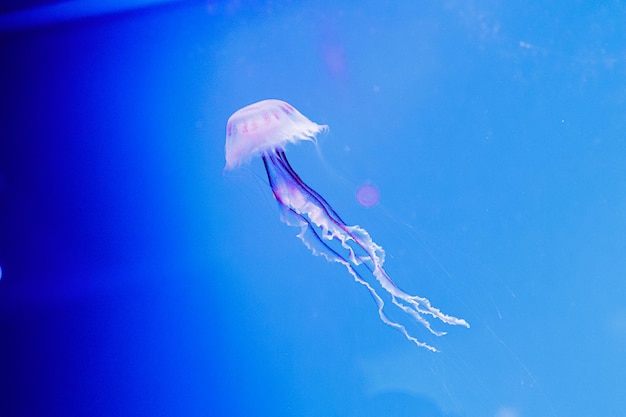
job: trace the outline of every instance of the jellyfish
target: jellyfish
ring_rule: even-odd
[[[434,351],[438,350],[413,336],[405,325],[391,319],[387,313],[387,306],[381,294],[381,288],[385,291],[392,304],[425,327],[432,335],[443,336],[445,332],[434,329],[427,318],[435,318],[446,324],[470,327],[465,320],[445,314],[433,306],[427,298],[407,294],[394,283],[383,268],[385,253],[382,247],[375,243],[367,231],[357,225],[348,225],[322,196],[303,181],[289,163],[284,148],[289,142],[310,141],[316,143],[316,136],[329,127],[314,123],[289,104],[280,100],[270,99],[251,104],[235,112],[227,121],[225,152],[226,163],[225,170],[234,169],[256,156],[261,156],[274,197],[280,208],[282,221],[288,225],[299,227],[301,231],[296,235],[313,254],[343,265],[356,282],[366,287],[377,304],[379,318],[386,324],[398,330],[410,341],[419,346]]]

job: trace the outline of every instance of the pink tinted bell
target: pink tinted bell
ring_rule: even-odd
[[[261,101],[247,106],[235,112],[229,119],[227,123],[226,141],[225,148],[226,164],[225,169],[235,168],[257,155],[267,151],[282,147],[289,142],[294,143],[301,140],[315,141],[315,136],[320,132],[328,128],[327,126],[314,123],[289,104],[280,100],[271,99]]]

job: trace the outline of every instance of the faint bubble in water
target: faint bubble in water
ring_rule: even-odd
[[[378,189],[373,185],[369,184],[365,184],[358,188],[356,195],[357,201],[363,206],[369,208],[374,206],[378,203],[380,196]]]

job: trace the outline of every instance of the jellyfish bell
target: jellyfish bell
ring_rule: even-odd
[[[407,294],[394,283],[383,268],[385,253],[382,247],[375,243],[366,230],[357,225],[349,226],[322,196],[303,181],[290,164],[283,148],[287,143],[308,140],[315,142],[315,135],[328,128],[311,121],[286,102],[278,100],[265,100],[239,109],[227,120],[226,155],[226,170],[235,168],[258,154],[262,158],[273,194],[281,210],[281,220],[287,224],[301,228],[298,237],[313,254],[343,265],[356,282],[366,287],[377,304],[379,318],[386,324],[402,332],[407,339],[419,346],[435,351],[434,347],[417,339],[404,325],[389,318],[386,312],[387,306],[383,298],[391,299],[393,305],[418,322],[434,335],[441,336],[444,332],[433,329],[427,317],[433,317],[448,325],[470,326],[465,320],[445,314],[433,306],[427,298]]]
[[[327,129],[327,125],[319,125],[311,121],[292,106],[284,101],[273,99],[268,99],[247,106],[237,111],[228,119],[225,150],[226,162],[225,170],[233,169],[248,161],[255,156],[279,148],[283,148],[288,142],[295,143],[302,140],[315,141],[316,135]]]

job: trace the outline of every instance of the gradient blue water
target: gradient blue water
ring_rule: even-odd
[[[236,2],[182,3],[1,32],[0,218],[0,416],[496,416],[626,416],[626,307],[626,66],[625,7],[622,3],[484,2]],[[312,256],[295,236],[297,231],[281,223],[260,162],[224,175],[225,120],[238,108],[264,98],[285,99],[314,121],[331,126],[317,148],[308,143],[286,149],[293,167],[349,222],[365,227],[388,252],[387,271],[406,292],[424,295],[444,311],[470,321],[472,328],[450,328],[443,338],[430,337],[417,325],[411,330],[442,351],[436,354],[417,348],[379,320],[372,299],[341,267]],[[357,203],[356,190],[365,183],[380,190],[380,204],[368,210]]]

